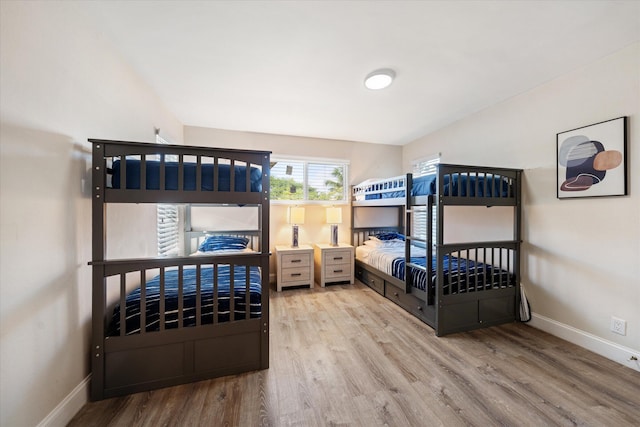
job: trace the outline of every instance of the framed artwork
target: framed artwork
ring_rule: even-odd
[[[557,198],[562,199],[607,196],[622,196],[627,195],[627,162],[626,157],[627,135],[627,116],[614,119],[563,132],[557,134]]]

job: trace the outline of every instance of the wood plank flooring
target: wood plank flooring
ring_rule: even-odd
[[[325,288],[293,289],[271,294],[271,348],[270,369],[89,403],[74,418],[68,426],[429,426],[640,426],[640,373],[523,324],[516,323],[438,338],[430,328],[360,283],[353,285],[336,285]]]

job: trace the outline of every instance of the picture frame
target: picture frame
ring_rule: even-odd
[[[557,158],[557,199],[565,199],[595,197],[624,196],[628,195],[627,180],[627,117],[625,116],[558,133],[556,138]]]

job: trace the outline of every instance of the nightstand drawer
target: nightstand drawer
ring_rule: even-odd
[[[333,279],[344,278],[344,280],[350,280],[352,268],[350,264],[344,263],[346,264],[337,264],[329,265],[325,266],[325,279]]]
[[[311,280],[311,273],[309,267],[301,267],[297,268],[283,268],[281,272],[281,281],[284,283],[292,282],[307,281]]]
[[[325,253],[324,258],[324,265],[344,264],[348,264],[352,261],[351,250],[336,250]]]
[[[281,267],[284,269],[288,268],[305,267],[309,266],[311,263],[311,255],[304,253],[306,254],[282,254],[282,263]]]

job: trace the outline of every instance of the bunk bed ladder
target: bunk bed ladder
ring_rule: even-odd
[[[432,211],[434,204],[433,196],[428,196],[425,208],[427,213],[426,218],[427,224],[426,239],[412,234],[412,230],[415,208],[422,205],[415,203],[410,191],[413,184],[412,174],[408,172],[406,182],[407,184],[405,192],[406,197],[405,206],[405,234],[406,238],[405,243],[405,277],[406,291],[409,293],[413,287],[413,276],[409,274],[409,269],[413,268],[425,271],[427,283],[430,283],[430,278],[433,277],[431,257],[433,244],[432,237]],[[425,256],[426,258],[425,267],[411,262],[411,248],[412,242],[418,242],[425,245]],[[435,301],[428,285],[425,290],[427,294],[427,305],[433,305]]]
[[[405,214],[405,269],[404,274],[405,292],[410,292],[413,286],[411,275],[409,273],[409,269],[411,265],[411,242],[414,237],[412,235],[412,216],[413,210],[411,194],[411,189],[413,185],[412,173],[407,173],[405,184],[405,202],[404,206]]]
[[[443,164],[437,164],[437,183],[435,196],[437,199],[436,218],[437,222],[436,229],[435,255],[436,261],[436,272],[435,270],[436,281],[433,285],[432,298],[434,299],[435,311],[435,321],[434,328],[438,337],[442,333],[441,329],[442,321],[441,323],[442,294],[444,286],[444,229],[444,186],[446,166]]]

